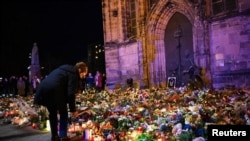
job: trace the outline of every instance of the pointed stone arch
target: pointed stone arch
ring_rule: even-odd
[[[190,22],[184,15],[177,12],[171,17],[171,18],[168,24],[167,25],[165,32],[165,37],[164,41],[165,43],[166,69],[166,73],[167,77],[171,77],[173,76],[177,77],[177,86],[179,86],[183,83],[184,84],[188,83],[189,77],[188,73],[183,74],[183,72],[188,70],[193,64],[194,60],[193,37],[192,26]],[[181,33],[180,35],[179,33],[177,38],[176,36],[176,31],[180,29]]]
[[[166,83],[167,78],[166,71],[166,62],[165,45],[165,41],[164,39],[167,26],[170,20],[174,14],[178,12],[179,13],[185,16],[190,22],[192,26],[193,35],[193,41],[197,40],[196,39],[197,31],[195,27],[197,27],[197,25],[200,25],[196,15],[194,7],[189,3],[185,1],[183,2],[175,1],[171,3],[171,6],[169,6],[169,1],[167,0],[159,0],[159,1],[156,5],[148,15],[146,22],[145,37],[145,43],[143,47],[145,51],[147,57],[145,62],[148,62],[149,72],[148,71],[150,79],[149,77],[150,84],[161,85],[161,83]],[[193,42],[194,53],[195,51],[196,42]]]

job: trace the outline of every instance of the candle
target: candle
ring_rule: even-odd
[[[84,132],[84,136],[85,134],[84,138],[85,140],[89,140],[92,139],[92,129],[85,129]]]

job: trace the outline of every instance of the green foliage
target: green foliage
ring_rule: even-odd
[[[179,141],[190,141],[192,138],[192,133],[188,131],[182,131],[182,133],[177,136],[179,137],[177,137]]]
[[[140,135],[134,140],[137,141],[154,141],[153,137],[149,134],[144,133]]]

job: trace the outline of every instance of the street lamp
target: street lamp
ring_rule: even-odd
[[[178,50],[178,55],[179,59],[178,62],[179,60],[178,67],[178,78],[177,81],[178,79],[177,83],[178,81],[178,86],[181,86],[182,80],[182,74],[181,69],[182,71],[182,66],[181,61],[182,63],[181,58],[181,46],[180,39],[182,36],[182,30],[180,25],[178,25],[178,27],[176,31],[174,33],[174,38],[176,38],[178,42],[177,48]]]

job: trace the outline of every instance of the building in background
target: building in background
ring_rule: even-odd
[[[103,44],[98,42],[99,43],[95,43],[88,45],[88,60],[89,72],[90,72],[95,75],[96,71],[100,71],[101,73],[105,73],[105,54]]]
[[[107,80],[107,84],[126,83],[126,78],[132,77],[141,87],[166,86],[168,77],[176,76],[177,84],[180,85],[189,81],[189,77],[183,73],[193,65],[199,66],[205,70],[206,76],[212,80],[212,87],[219,88],[228,85],[233,85],[240,86],[246,84],[250,84],[250,30],[250,0],[125,0],[103,0],[102,4],[103,18],[105,59]]]

